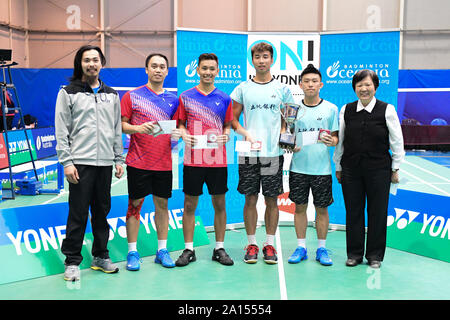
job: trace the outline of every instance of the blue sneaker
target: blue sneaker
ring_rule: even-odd
[[[139,253],[136,251],[130,251],[127,256],[127,262],[126,269],[130,271],[138,271],[140,268],[140,264],[142,261],[140,258]]]
[[[318,248],[316,252],[316,260],[320,262],[320,264],[324,265],[325,266],[331,266],[333,263],[330,257],[329,256],[329,250],[323,247],[319,248]]]
[[[162,266],[166,267],[167,268],[171,268],[175,267],[175,264],[171,258],[167,249],[162,249],[157,251],[155,259],[155,263],[162,264]]]
[[[297,247],[293,254],[292,254],[288,260],[289,263],[294,263],[292,264],[298,263],[303,260],[305,260],[308,258],[307,255],[307,251],[304,247],[298,246],[300,247]]]

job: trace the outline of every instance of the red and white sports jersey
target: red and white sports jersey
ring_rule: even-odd
[[[224,92],[216,88],[206,96],[195,87],[186,91],[181,94],[179,100],[178,119],[186,122],[186,127],[190,135],[206,135],[210,137],[216,135],[223,135],[223,125],[232,121],[233,117],[231,98]],[[227,165],[225,144],[215,149],[192,149],[187,145],[185,149],[184,165],[188,166],[209,167],[226,167]]]
[[[158,94],[153,91],[146,85],[145,85],[129,91],[122,97],[121,104],[121,115],[130,119],[129,123],[133,125],[139,125],[149,121],[170,120],[176,120],[175,114],[179,104],[176,95],[166,90],[162,93]],[[162,134],[156,137],[148,134],[135,133],[131,135],[129,148],[125,163],[130,166],[144,170],[167,171],[172,170],[171,149],[170,134]]]

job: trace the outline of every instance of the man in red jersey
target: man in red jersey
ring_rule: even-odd
[[[193,238],[195,222],[195,211],[205,182],[211,197],[215,213],[214,223],[216,239],[216,245],[213,251],[212,259],[224,265],[233,265],[233,261],[224,250],[223,244],[225,235],[226,223],[225,194],[228,190],[227,185],[227,167],[225,143],[229,140],[229,133],[233,117],[231,99],[228,95],[214,86],[214,80],[218,73],[218,57],[213,53],[204,53],[199,56],[197,72],[200,78],[199,85],[182,93],[179,99],[180,103],[178,112],[179,128],[186,146],[183,173],[183,190],[185,197],[183,220],[183,229],[185,244],[185,249],[176,262],[176,266],[184,266],[196,260],[193,244]]]
[[[152,194],[155,208],[155,219],[158,241],[158,249],[154,263],[159,263],[166,267],[170,268],[175,266],[167,250],[168,218],[168,200],[171,196],[172,184],[171,136],[167,134],[154,134],[161,128],[157,125],[157,121],[173,120],[178,106],[178,100],[175,94],[169,92],[163,88],[164,79],[168,74],[168,59],[164,55],[157,53],[148,56],[145,64],[148,77],[148,83],[126,93],[121,100],[122,116],[122,129],[124,133],[131,135],[129,150],[126,158],[129,201],[126,222],[128,246],[127,270],[136,271],[140,269],[140,257],[137,250],[137,240],[140,223],[140,211],[146,195]],[[172,138],[179,140],[178,128],[172,131]]]

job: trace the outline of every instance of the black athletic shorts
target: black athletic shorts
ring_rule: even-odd
[[[264,196],[272,197],[276,197],[283,193],[283,183],[282,179],[284,158],[282,155],[275,157],[239,157],[239,177],[238,192],[247,195],[252,195],[259,194],[262,185],[262,192]]]
[[[129,198],[134,200],[143,198],[150,194],[163,198],[167,199],[171,197],[172,193],[172,171],[158,171],[146,170],[127,166],[127,170],[128,190]]]
[[[316,207],[325,208],[329,206],[333,203],[332,190],[332,179],[331,175],[310,175],[298,173],[290,171],[289,176],[289,186],[290,190],[289,195],[290,200],[297,204],[307,204],[310,192],[310,188],[313,196],[313,203]]]
[[[203,194],[203,186],[205,182],[207,184],[209,195],[215,195],[224,194],[228,191],[227,184],[227,167],[206,167],[184,166],[183,171],[183,193],[193,196],[198,196]]]

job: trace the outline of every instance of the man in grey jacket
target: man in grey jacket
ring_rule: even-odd
[[[75,56],[73,75],[69,84],[59,91],[56,103],[55,118],[55,124],[57,144],[56,148],[59,161],[64,167],[64,173],[69,183],[69,211],[66,229],[66,236],[62,244],[62,253],[66,256],[64,280],[73,281],[81,279],[79,266],[83,258],[81,252],[90,206],[92,231],[94,237],[92,250],[93,260],[90,268],[108,273],[114,273],[119,270],[110,260],[107,245],[109,234],[109,226],[106,218],[110,210],[111,204],[111,195],[112,165],[115,164],[115,177],[120,178],[123,174],[123,154],[120,101],[119,96],[116,91],[103,83],[99,78],[100,71],[107,61],[99,47],[86,45],[79,49]]]

